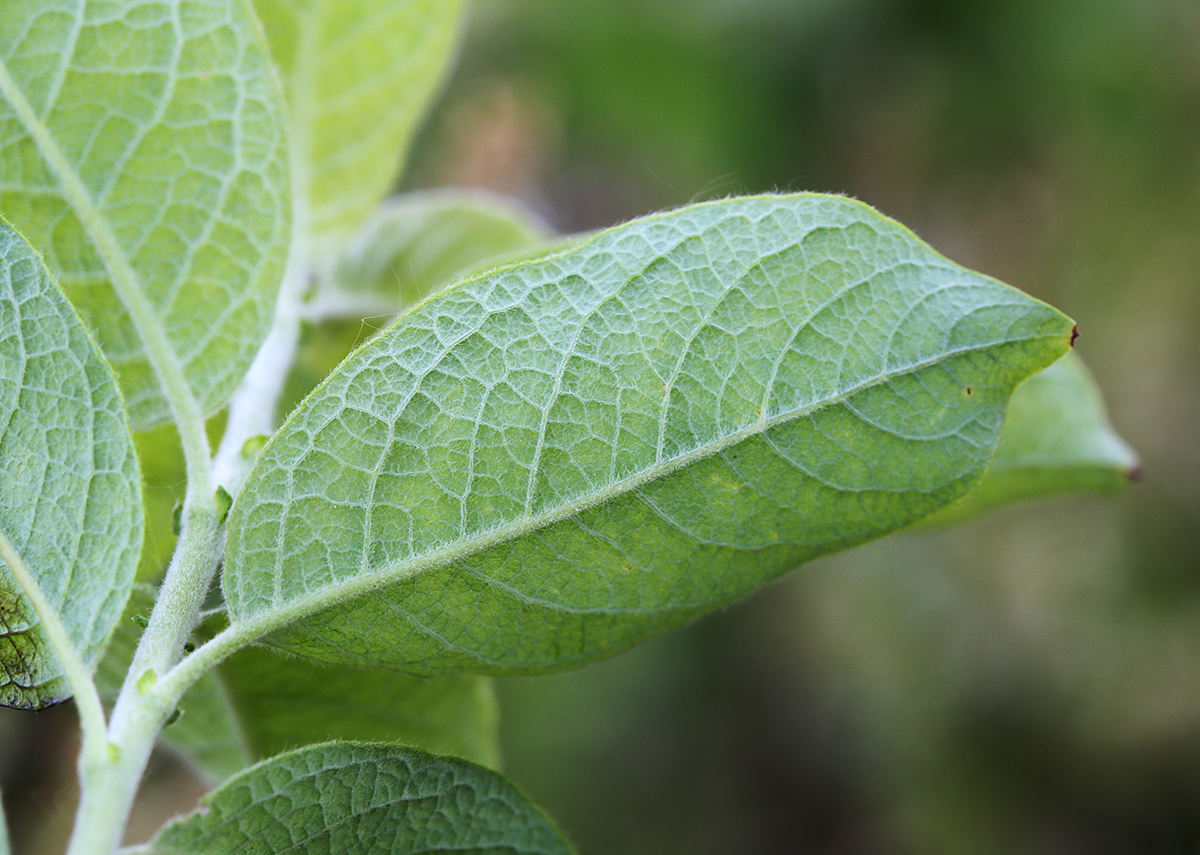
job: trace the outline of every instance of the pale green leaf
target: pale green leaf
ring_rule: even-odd
[[[453,58],[461,22],[462,0],[253,0],[263,22],[274,57],[283,74],[296,160],[298,205],[307,206],[307,229],[322,247],[333,245],[358,226],[393,186],[415,130]]]
[[[35,251],[0,218],[0,535],[56,614],[81,662],[89,668],[97,661],[130,593],[142,541],[142,506],[136,454],[114,375]],[[21,584],[0,560],[0,704],[38,709],[70,696],[59,659]]]
[[[1014,391],[996,454],[978,488],[921,523],[935,526],[960,521],[1012,502],[1074,491],[1117,493],[1138,477],[1139,465],[1137,455],[1112,428],[1107,416],[1101,394],[1082,360],[1073,352],[1027,380]]]
[[[387,201],[356,234],[338,260],[330,279],[336,288],[353,293],[371,293],[383,298],[397,310],[411,306],[455,280],[466,271],[549,239],[549,231],[528,212],[509,200],[478,192],[440,190],[406,194]]]
[[[146,850],[154,855],[220,855],[310,853],[325,855],[501,855],[569,855],[572,849],[548,818],[505,778],[470,763],[392,746],[354,743],[331,743],[308,747],[267,760],[239,774],[203,798],[201,811],[168,824]]]
[[[287,248],[290,213],[280,96],[260,30],[244,0],[105,0],[6,0],[0,19],[0,207],[40,250],[117,370],[134,427],[146,427],[168,418],[168,408],[147,355],[163,347],[162,359],[178,365],[205,414],[220,408],[239,381],[267,330]]]
[[[413,677],[388,670],[322,667],[308,660],[282,656],[266,648],[249,648],[234,655],[217,669],[242,723],[246,741],[255,757],[260,758],[309,743],[334,739],[399,743],[439,754],[450,754],[495,768],[499,763],[496,703],[490,678],[473,675],[454,675],[432,678]]]
[[[604,656],[742,596],[800,563],[903,527],[961,496],[979,479],[993,453],[1011,388],[1068,350],[1073,323],[1045,304],[945,260],[901,226],[851,199],[805,194],[724,200],[632,221],[558,254],[470,278],[423,302],[346,360],[295,412],[264,449],[230,517],[224,585],[234,631],[321,660],[386,664],[423,674],[465,669],[504,673],[563,667]]]

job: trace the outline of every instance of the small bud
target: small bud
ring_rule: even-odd
[[[232,505],[233,501],[232,497],[224,487],[218,487],[215,497],[220,522],[224,522]]]
[[[244,444],[241,452],[243,457],[249,460],[254,460],[262,450],[268,440],[268,436],[260,434],[249,438]]]

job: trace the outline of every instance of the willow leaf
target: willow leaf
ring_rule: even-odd
[[[611,653],[742,596],[811,557],[851,546],[908,524],[961,496],[981,477],[995,447],[1012,387],[1067,352],[1073,323],[1051,307],[945,260],[901,226],[851,199],[806,194],[743,198],[703,204],[627,223],[563,252],[468,279],[423,302],[350,357],[293,414],[262,452],[230,518],[224,584],[234,632],[326,661],[382,663],[423,674],[465,669],[501,673],[563,668]]]
[[[357,233],[339,259],[331,279],[337,288],[353,293],[371,293],[387,300],[396,310],[409,307],[482,263],[524,250],[549,238],[549,232],[529,213],[509,200],[478,192],[440,190],[405,194],[387,201]]]
[[[357,226],[392,188],[415,130],[453,58],[462,16],[461,0],[253,0],[263,22],[274,57],[283,74],[296,159],[298,204],[305,207],[307,229],[322,246],[334,245]]]
[[[509,782],[497,774],[465,762],[392,746],[351,743],[315,745],[267,760],[239,774],[203,798],[201,811],[170,823],[145,849],[151,855],[238,855],[249,852],[277,855],[318,852],[328,855],[485,855],[504,852],[514,855],[568,855],[572,850],[548,818]]]
[[[38,709],[70,696],[52,633],[60,629],[83,667],[91,667],[99,657],[130,593],[142,539],[142,503],[136,454],[114,375],[35,251],[0,218],[0,554],[0,704]],[[30,597],[42,598],[59,627],[46,626]]]
[[[399,674],[392,670],[322,667],[306,659],[283,657],[267,648],[253,647],[237,653],[217,670],[240,721],[246,744],[257,759],[310,743],[335,739],[398,743],[439,754],[452,754],[493,768],[499,765],[497,706],[490,678],[464,674],[425,678]]]
[[[1137,455],[1111,426],[1099,390],[1082,360],[1073,352],[1027,380],[1014,391],[996,454],[978,488],[921,523],[932,525],[951,524],[1017,501],[1076,491],[1116,493],[1138,477],[1139,465]]]
[[[181,373],[204,414],[220,408],[239,381],[267,330],[287,246],[290,215],[281,105],[266,46],[245,0],[105,0],[10,0],[0,15],[0,208],[46,256],[47,261],[117,370],[134,427],[143,429],[166,419],[170,409],[159,386],[162,372]]]

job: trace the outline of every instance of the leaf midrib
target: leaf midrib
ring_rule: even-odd
[[[759,419],[744,427],[667,460],[658,461],[631,476],[616,481],[592,493],[551,509],[532,514],[408,558],[386,567],[329,585],[239,619],[234,613],[234,602],[230,600],[230,625],[227,631],[246,638],[260,637],[332,606],[355,599],[433,568],[446,565],[578,515],[586,510],[635,491],[644,486],[782,424],[799,419],[843,402],[854,395],[902,376],[920,371],[962,355],[1017,341],[1059,338],[1057,334],[1041,334],[1033,336],[995,341],[946,351],[895,370],[882,372],[829,397],[786,412]]]

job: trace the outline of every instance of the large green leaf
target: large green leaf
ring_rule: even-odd
[[[273,631],[268,643],[327,661],[383,663],[424,674],[463,669],[503,673],[562,667],[606,655],[737,598],[808,559],[859,543],[911,523],[964,494],[980,477],[993,453],[1011,388],[1067,351],[1073,323],[1054,309],[939,256],[903,227],[851,199],[807,194],[724,200],[626,223],[564,252],[465,280],[419,305],[353,355],[299,407],[264,449],[231,515],[224,583],[233,626],[247,635]]]
[[[253,0],[264,24],[274,57],[283,74],[296,157],[298,205],[306,205],[306,226],[320,245],[334,243],[357,226],[392,187],[416,127],[453,58],[461,18],[462,0]]]
[[[83,664],[89,667],[98,659],[130,592],[142,541],[142,504],[136,455],[114,375],[35,251],[0,218],[0,536],[8,564],[0,569],[0,704],[38,709],[69,697],[60,662],[18,576],[19,561],[54,612]]]
[[[1118,493],[1139,476],[1138,456],[1114,430],[1107,417],[1101,394],[1081,358],[1072,352],[1018,386],[1012,395],[997,451],[981,484],[961,499],[922,521],[921,525],[939,525],[957,522],[1013,502],[1075,491]]]
[[[104,0],[5,0],[0,25],[0,207],[40,250],[118,371],[134,427],[147,427],[168,417],[168,407],[146,354],[159,348],[151,339],[163,338],[164,359],[178,364],[205,414],[220,408],[240,379],[266,332],[287,248],[290,213],[280,96],[259,29],[243,0]],[[131,318],[145,316],[138,329]]]
[[[430,855],[441,852],[459,855],[569,855],[572,849],[548,818],[509,782],[497,774],[465,762],[386,745],[331,743],[309,747],[265,761],[241,773],[203,798],[201,811],[168,824],[146,849],[154,855],[220,855],[306,853],[333,855]]]

